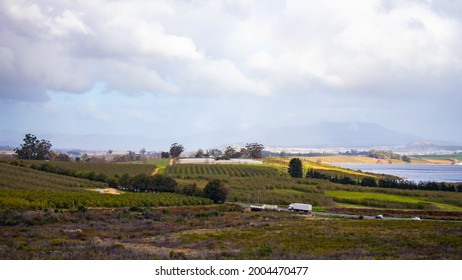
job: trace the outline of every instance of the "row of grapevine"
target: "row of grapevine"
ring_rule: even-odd
[[[9,210],[28,209],[43,210],[49,208],[74,209],[80,206],[91,207],[129,207],[133,206],[148,207],[166,206],[187,205],[199,205],[212,204],[211,200],[205,198],[188,196],[170,193],[158,193],[154,194],[138,193],[126,193],[122,195],[112,195],[104,194],[88,191],[64,191],[54,190],[50,191],[34,190],[2,190],[0,193],[0,209]]]
[[[220,175],[224,175],[236,177],[242,177],[265,176],[273,176],[277,175],[277,170],[271,167],[262,166],[242,165],[213,165],[187,164],[177,165],[173,167],[167,167],[167,174],[182,175],[205,175],[209,176]]]

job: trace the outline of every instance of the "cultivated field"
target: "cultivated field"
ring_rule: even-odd
[[[5,210],[45,210],[50,211],[66,209],[85,209],[89,207],[150,207],[174,205],[182,205],[211,204],[210,200],[203,198],[187,196],[169,193],[148,194],[146,193],[125,193],[121,195],[103,194],[91,190],[98,188],[106,188],[107,184],[33,170],[25,167],[13,166],[9,164],[0,163],[0,171],[1,175],[0,186],[0,209]]]
[[[227,201],[232,204],[214,205],[207,199],[170,193],[140,193],[124,192],[119,195],[98,193],[92,190],[106,188],[108,184],[35,170],[29,166],[45,162],[24,162],[23,167],[0,162],[0,259],[381,259],[462,259],[462,194],[453,192],[388,189],[336,184],[322,179],[292,178],[286,174],[289,159],[265,159],[265,166],[236,165],[232,166],[188,165],[161,166],[182,186],[195,184],[202,189],[210,179],[221,179],[230,190]],[[415,216],[439,220],[404,221],[368,220],[340,218],[321,218],[315,215],[303,215],[284,212],[252,212],[240,205],[260,203],[275,204],[284,207],[293,202],[311,203],[316,211],[322,211],[360,215],[379,215],[410,218]],[[153,174],[153,164],[65,163],[46,162],[71,170],[100,173],[113,177],[117,174]],[[362,178],[370,175],[316,163],[303,161],[305,170],[314,166],[332,174]]]
[[[156,165],[154,164],[138,163],[140,164],[122,163],[110,163],[78,162],[56,161],[48,161],[26,160],[22,160],[20,161],[15,161],[20,165],[29,166],[39,166],[43,164],[47,164],[53,166],[59,167],[64,169],[69,170],[85,173],[93,172],[98,174],[101,173],[105,175],[109,178],[112,178],[116,175],[122,175],[126,173],[131,176],[142,174],[150,174],[156,169]]]

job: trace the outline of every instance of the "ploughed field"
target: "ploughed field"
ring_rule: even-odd
[[[462,222],[448,220],[462,220],[462,194],[453,192],[405,190],[343,185],[320,179],[290,178],[285,173],[283,160],[262,166],[244,165],[227,166],[213,165],[177,165],[165,168],[165,174],[174,178],[182,186],[195,184],[202,189],[210,179],[222,179],[230,191],[227,201],[232,204],[214,205],[208,199],[171,193],[135,193],[123,191],[118,195],[94,192],[108,187],[108,183],[55,174],[34,169],[30,165],[51,164],[76,172],[92,172],[104,174],[108,178],[116,178],[125,173],[151,175],[155,166],[143,164],[81,163],[32,162],[0,163],[0,259],[230,259],[462,259]],[[359,215],[379,215],[408,218],[415,216],[437,220],[406,221],[369,220],[338,218],[320,218],[313,215],[303,215],[284,212],[252,212],[237,204],[254,203],[276,204],[283,207],[294,202],[311,203],[316,211],[348,213]],[[329,171],[348,175],[348,171],[334,168]]]

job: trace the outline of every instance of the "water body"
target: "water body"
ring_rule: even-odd
[[[350,169],[379,174],[386,174],[393,175],[416,182],[423,181],[448,182],[462,182],[462,165],[425,165],[403,164],[333,164],[338,166]]]

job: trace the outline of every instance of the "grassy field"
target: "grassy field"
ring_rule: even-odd
[[[342,206],[344,207],[349,204],[371,207],[403,209],[435,209],[449,211],[462,211],[462,207],[446,203],[438,202],[434,200],[422,197],[415,197],[384,193],[361,192],[347,191],[330,191],[328,190],[324,192],[327,196],[332,197],[336,202],[344,203]]]
[[[0,259],[214,259],[400,259],[460,259],[462,255],[461,222],[351,220],[343,219],[322,219],[311,216],[278,212],[252,212],[233,205],[214,205],[212,206],[186,206],[130,211],[125,209],[105,210],[90,210],[83,212],[40,213],[35,211],[23,212],[0,212],[0,226],[2,230],[0,237]]]
[[[367,174],[353,170],[338,167],[318,161],[313,158],[309,157],[299,157],[302,161],[303,166],[303,170],[305,174],[308,169],[322,170],[326,174],[334,176],[347,176],[353,179],[361,179],[365,177],[381,178],[382,176],[374,174]],[[265,165],[276,168],[282,174],[287,174],[287,170],[289,162],[292,158],[265,158],[264,161]]]
[[[460,153],[447,154],[443,155],[427,155],[419,156],[417,157],[426,160],[444,160],[446,161],[454,159],[461,161],[462,161],[462,152],[458,152]]]

